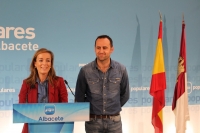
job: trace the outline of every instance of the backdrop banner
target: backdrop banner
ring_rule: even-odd
[[[111,58],[125,65],[128,72],[130,84],[130,98],[123,108],[121,113],[122,117],[123,131],[126,133],[138,133],[155,132],[151,123],[152,103],[152,97],[149,93],[155,51],[157,43],[158,33],[158,27],[160,18],[159,11],[161,12],[163,23],[163,36],[162,40],[165,64],[166,82],[167,87],[165,91],[165,106],[163,114],[163,127],[164,133],[175,133],[175,118],[172,109],[172,103],[175,85],[177,77],[177,65],[179,54],[182,25],[183,15],[184,14],[187,51],[187,74],[188,80],[187,85],[188,97],[190,120],[187,124],[187,128],[186,133],[199,133],[197,124],[200,120],[200,62],[198,57],[200,56],[200,36],[200,17],[196,17],[200,14],[200,0],[176,0],[162,1],[152,0],[138,1],[128,0],[124,1],[118,0],[108,0],[94,1],[86,0],[82,1],[74,0],[56,0],[31,1],[21,0],[16,1],[8,0],[1,0],[0,5],[0,124],[0,133],[7,133],[13,132],[20,133],[22,129],[23,124],[19,123],[13,123],[12,116],[13,104],[18,104],[18,96],[23,80],[28,77],[30,73],[29,68],[32,57],[36,50],[40,48],[46,48],[54,52],[55,60],[54,64],[57,75],[62,77],[67,81],[73,92],[75,92],[75,87],[78,74],[81,67],[95,59],[94,45],[96,37],[103,34],[107,34],[113,39],[114,51]],[[74,133],[85,133],[84,121],[74,123]],[[74,97],[68,88],[69,99],[69,103],[74,103]]]

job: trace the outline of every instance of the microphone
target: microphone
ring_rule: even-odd
[[[30,88],[26,95],[26,103],[28,103],[28,94],[33,90],[31,89],[35,88],[35,85],[32,84],[30,87]]]
[[[65,79],[64,81],[66,85],[67,85],[71,92],[74,96],[75,98],[75,96],[68,84],[68,83]]]

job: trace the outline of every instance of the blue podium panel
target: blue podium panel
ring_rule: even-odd
[[[50,123],[65,122],[84,121],[89,121],[89,103],[83,102],[85,103],[46,103],[26,104],[13,104],[13,123]]]
[[[30,123],[28,127],[29,127],[29,133],[73,133],[74,122],[63,122],[61,123]]]

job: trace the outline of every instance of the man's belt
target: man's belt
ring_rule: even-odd
[[[90,114],[90,118],[99,119],[110,119],[114,116],[118,116],[119,114],[118,112],[117,114],[111,115],[98,115]]]

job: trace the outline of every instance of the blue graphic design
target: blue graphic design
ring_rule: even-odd
[[[53,115],[55,112],[55,106],[53,105],[45,105],[45,110],[44,110],[46,115]]]
[[[177,65],[180,43],[182,16],[184,11],[186,27],[187,65],[188,85],[188,99],[190,105],[196,105],[200,104],[200,66],[199,60],[195,57],[199,57],[200,39],[198,36],[200,33],[199,26],[200,20],[197,16],[199,15],[199,1],[190,2],[186,0],[168,1],[163,3],[155,1],[122,1],[118,0],[114,1],[109,1],[106,6],[100,1],[84,2],[86,1],[54,1],[41,3],[37,1],[27,1],[21,0],[12,2],[2,1],[0,10],[1,14],[0,37],[0,110],[12,110],[12,104],[18,103],[18,96],[23,79],[27,78],[29,74],[29,67],[32,56],[37,49],[44,47],[52,50],[55,56],[55,62],[54,64],[57,75],[62,77],[67,80],[73,91],[75,91],[76,80],[81,67],[95,59],[94,49],[93,48],[96,37],[101,34],[108,34],[113,40],[115,49],[111,57],[125,65],[127,69],[129,77],[131,94],[129,100],[124,107],[141,107],[152,106],[152,98],[149,94],[149,88],[151,80],[155,49],[157,42],[159,15],[159,10],[161,11],[163,23],[163,49],[164,53],[167,83],[166,93],[166,106],[171,106],[172,102],[177,73]],[[74,102],[74,97],[68,88],[69,97],[68,102]],[[175,6],[169,11],[164,4]],[[141,7],[144,4],[154,8],[149,9]],[[35,9],[30,11],[30,5]],[[13,20],[9,21],[7,16]]]
[[[73,133],[74,123],[75,122],[64,122],[60,123],[43,123],[37,124],[33,123],[29,124],[29,132],[32,133]]]
[[[13,122],[16,123],[42,123],[65,122],[84,121],[88,121],[89,119],[89,103],[84,103],[64,103],[46,104],[42,103],[32,104],[14,104],[13,107]],[[47,109],[49,111],[45,112],[47,111],[43,111]],[[55,110],[56,108],[56,112]]]

